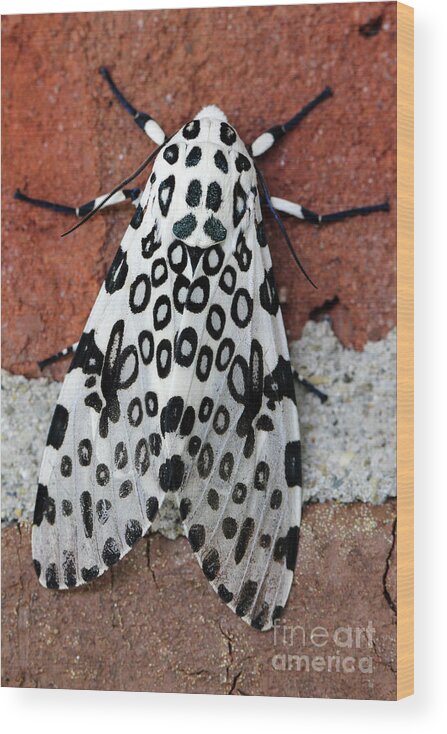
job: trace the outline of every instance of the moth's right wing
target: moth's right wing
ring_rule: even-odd
[[[159,432],[158,405],[166,401],[163,387],[172,357],[172,347],[175,329],[171,303],[174,276],[165,258],[153,224],[137,210],[96,301],[64,382],[51,424],[41,469],[35,510],[32,542],[34,564],[41,583],[50,588],[69,588],[90,581],[119,560],[148,529],[165,497],[158,478],[160,467],[164,461],[162,439]]]

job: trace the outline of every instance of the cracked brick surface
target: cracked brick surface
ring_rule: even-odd
[[[131,215],[124,209],[104,212],[66,239],[59,237],[72,220],[54,213],[33,208],[11,198],[17,186],[30,195],[76,205],[107,191],[137,167],[153,146],[112,98],[97,70],[106,64],[134,104],[152,114],[171,134],[206,104],[218,103],[248,143],[263,130],[287,119],[329,83],[335,94],[262,159],[261,165],[272,194],[288,198],[321,213],[390,199],[392,211],[318,228],[283,216],[290,236],[318,290],[312,289],[292,262],[286,246],[271,217],[266,215],[266,227],[290,339],[297,339],[310,313],[321,315],[329,309],[336,333],[345,345],[360,349],[367,341],[383,338],[395,323],[396,55],[396,11],[394,3],[355,4],[15,16],[2,17],[3,45],[3,366],[14,373],[37,376],[36,361],[77,340]],[[65,373],[64,364],[50,368],[56,378]]]
[[[221,603],[206,581],[184,538],[171,541],[158,535],[142,539],[127,557],[92,585],[71,591],[51,592],[39,586],[31,563],[30,526],[15,526],[3,531],[3,565],[2,684],[8,686],[230,694],[379,699],[394,699],[396,694],[396,620],[394,527],[396,502],[390,501],[381,506],[324,504],[307,506],[304,513],[298,567],[285,617],[275,632],[261,633],[248,627]],[[368,639],[367,629],[374,630]]]

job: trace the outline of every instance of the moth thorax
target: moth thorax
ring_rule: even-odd
[[[243,221],[253,203],[253,189],[256,183],[255,169],[250,159],[234,147],[218,144],[214,141],[193,139],[189,142],[174,138],[158,157],[154,169],[155,177],[154,186],[156,214],[162,239],[170,241],[173,237],[195,247],[205,248],[228,240]]]

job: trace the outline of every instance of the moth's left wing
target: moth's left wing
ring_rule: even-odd
[[[300,443],[297,411],[286,338],[272,271],[270,255],[262,236],[262,222],[256,231],[254,226],[240,233],[234,251],[217,247],[208,249],[196,269],[193,283],[206,283],[207,301],[202,309],[197,309],[193,321],[196,356],[188,397],[196,412],[194,428],[183,446],[187,474],[176,496],[189,541],[207,578],[222,600],[247,622],[259,629],[269,629],[285,607],[291,585],[298,547],[301,501]],[[176,365],[175,385],[181,382],[181,367]]]

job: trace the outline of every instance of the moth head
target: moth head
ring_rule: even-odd
[[[228,122],[227,117],[223,111],[219,107],[215,105],[206,106],[196,115],[196,119],[202,119],[206,118],[218,120]]]

